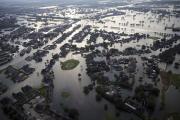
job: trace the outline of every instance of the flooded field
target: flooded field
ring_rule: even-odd
[[[55,120],[74,119],[87,120],[168,120],[172,117],[172,120],[180,119],[179,115],[180,107],[178,103],[180,99],[180,12],[178,6],[180,2],[174,3],[152,3],[154,2],[129,3],[121,5],[118,2],[117,5],[107,2],[98,3],[99,7],[81,4],[75,5],[65,5],[47,6],[31,8],[24,8],[18,7],[13,11],[8,8],[0,8],[0,20],[6,26],[0,24],[0,84],[0,95],[1,103],[4,98],[13,100],[8,104],[8,110],[12,107],[17,109],[16,115],[23,111],[23,115],[19,119],[39,119],[44,120],[48,119]],[[62,63],[68,60],[77,60],[79,63],[71,69],[62,70]],[[2,115],[3,120],[16,118],[12,114],[3,114],[6,109],[5,105],[1,104],[0,119]],[[28,92],[21,88],[27,86],[32,86],[32,91]],[[39,99],[39,96],[45,99],[44,102],[34,102],[30,100]],[[41,103],[42,108],[37,110],[37,106]],[[178,114],[175,119],[174,114]],[[28,104],[32,107],[27,108]]]

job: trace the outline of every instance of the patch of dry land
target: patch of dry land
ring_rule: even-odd
[[[64,62],[61,62],[61,69],[64,70],[71,70],[75,68],[79,65],[79,61],[74,59],[71,59]]]

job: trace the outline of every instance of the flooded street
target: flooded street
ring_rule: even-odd
[[[63,5],[43,6],[24,8],[19,7],[15,8],[6,8],[0,7],[1,19],[3,23],[10,27],[5,27],[0,24],[0,83],[8,88],[3,92],[0,91],[0,99],[8,98],[12,99],[12,103],[8,107],[15,107],[18,113],[23,111],[23,116],[30,119],[32,117],[43,120],[49,119],[56,120],[66,119],[69,120],[73,119],[86,120],[149,120],[169,120],[169,117],[173,117],[172,114],[179,114],[180,108],[178,101],[180,101],[180,67],[179,69],[180,61],[180,27],[179,10],[175,3],[159,3],[147,2],[125,3],[105,1],[105,3],[91,4]],[[77,60],[78,64],[73,69],[64,70],[62,66],[67,60]],[[40,112],[35,107],[41,102],[33,104],[32,100],[39,99],[39,96],[46,100],[42,103],[46,109]],[[7,115],[3,111],[5,108],[2,103],[2,111],[0,111],[0,119],[2,115],[2,120],[6,120],[6,116],[10,117],[7,119],[12,119],[11,115]],[[31,86],[32,90],[28,95],[21,89],[26,86]],[[34,89],[36,96],[31,99],[32,96],[28,97]],[[32,106],[26,109],[26,105]],[[23,109],[19,110],[20,105]],[[71,67],[72,63],[67,67]],[[4,21],[11,21],[7,23]]]

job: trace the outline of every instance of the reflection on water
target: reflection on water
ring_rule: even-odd
[[[38,50],[32,50],[30,54],[27,54],[22,57],[21,58],[18,54],[14,54],[14,59],[8,64],[1,66],[1,69],[3,69],[10,65],[15,65],[20,66],[28,63],[37,70],[26,80],[20,83],[14,83],[2,74],[0,74],[1,81],[5,84],[10,88],[6,93],[1,96],[1,98],[5,96],[11,96],[13,92],[18,92],[22,87],[26,85],[30,85],[37,88],[42,84],[41,82],[42,78],[41,74],[41,70],[45,68],[45,64],[44,63],[52,58],[52,55],[60,52],[60,47],[71,40],[74,35],[83,29],[85,25],[91,25],[92,27],[91,33],[97,30],[103,30],[111,32],[120,33],[124,32],[128,34],[139,33],[148,34],[157,38],[158,39],[162,38],[164,34],[170,35],[168,37],[172,36],[176,33],[171,30],[166,30],[165,27],[169,27],[174,26],[180,27],[180,19],[172,15],[163,16],[160,14],[156,14],[151,12],[143,13],[131,10],[120,10],[119,7],[111,8],[120,11],[125,12],[125,15],[115,16],[106,17],[99,20],[84,19],[90,15],[82,14],[77,14],[78,10],[70,7],[65,9],[62,11],[57,10],[57,6],[52,6],[48,7],[42,7],[39,9],[52,9],[52,11],[46,14],[36,14],[44,16],[54,13],[56,17],[62,17],[64,12],[66,17],[73,18],[83,18],[77,22],[70,28],[63,33],[66,33],[72,30],[76,26],[80,24],[82,26],[77,30],[75,31],[60,44],[57,44],[57,48],[48,52],[50,53],[45,57],[41,63],[37,63],[34,61],[26,62],[25,58],[30,55],[32,55]],[[86,96],[83,92],[83,87],[88,85],[92,82],[86,73],[86,65],[85,58],[78,54],[76,55],[71,52],[64,58],[60,58],[55,64],[53,68],[54,74],[55,75],[54,84],[53,95],[51,107],[58,112],[63,112],[62,108],[62,104],[66,106],[78,109],[80,114],[80,120],[104,120],[107,113],[104,109],[104,105],[107,104],[108,106],[108,112],[113,113],[113,117],[119,111],[110,103],[104,99],[100,102],[96,102],[96,94],[95,89]],[[63,24],[67,22],[72,23],[72,21],[68,21],[61,19],[52,19],[54,20],[46,19],[47,24],[43,21],[37,21],[30,15],[24,16],[18,16],[18,24],[27,26],[35,28],[36,33],[44,27],[51,27],[47,32],[43,32],[46,34],[53,31],[57,25]],[[159,116],[159,118],[170,112],[175,112],[180,111],[180,107],[177,102],[180,101],[180,91],[172,86],[170,86],[166,93],[166,99],[165,103],[166,105],[165,110],[159,111],[157,107],[155,111],[154,116]],[[117,43],[107,47],[110,48],[116,48],[121,51],[129,47],[133,47],[140,51],[142,45],[151,46],[155,40],[151,38],[146,38],[139,41],[134,40],[127,43]],[[61,70],[60,61],[64,61],[70,59],[76,59],[80,61],[80,63],[75,69],[67,71]],[[137,80],[142,76],[144,71],[141,56],[134,55],[129,57],[135,57],[137,61],[137,65],[138,71],[136,74],[136,80],[133,89],[142,83]],[[119,118],[126,119],[140,120],[140,119],[132,114],[121,112]],[[91,35],[89,33],[81,43],[72,42],[72,44],[78,47],[85,47]],[[134,91],[124,90],[122,92],[122,97],[127,97],[134,94]],[[53,45],[51,44],[63,35],[59,33],[58,36],[41,47],[40,49],[48,45]],[[179,69],[174,69],[173,65],[167,66],[167,71],[171,70],[175,73],[180,73]],[[109,40],[104,40],[100,37],[97,37],[96,44],[107,42]],[[60,94],[64,91],[68,92],[71,95],[67,98],[63,98]],[[148,57],[151,55],[157,55],[162,51],[158,50],[152,53],[148,54],[142,55]],[[91,14],[91,16],[95,15],[100,12],[106,12],[109,10],[94,10],[95,12]],[[144,78],[144,83],[153,83],[147,76],[143,76]],[[111,78],[113,78],[114,73],[106,73],[105,75]],[[160,98],[158,98],[156,105],[160,107]],[[81,73],[82,80],[78,80],[78,74]],[[102,47],[97,47],[101,52],[105,49]],[[122,36],[120,40],[130,37],[128,36]],[[119,56],[113,58],[126,58],[126,56]],[[177,55],[175,63],[179,60],[180,56]],[[95,58],[100,61],[104,59],[103,57]],[[157,83],[157,87],[162,87],[161,83]],[[5,34],[9,34],[8,30],[7,32],[2,32]],[[24,46],[20,46],[21,51]]]

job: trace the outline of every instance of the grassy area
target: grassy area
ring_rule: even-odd
[[[47,96],[47,91],[46,87],[42,87],[37,90],[41,93],[39,94],[45,97]]]
[[[178,88],[180,87],[180,74],[175,74],[162,71],[163,72],[160,72],[161,79],[164,86],[168,86],[172,84],[173,85]]]
[[[173,113],[169,114],[168,120],[169,119],[172,120],[170,119],[175,120],[180,120],[180,113]]]
[[[105,120],[116,120],[117,119],[111,112],[107,112],[105,115]]]
[[[71,70],[77,67],[79,63],[79,61],[74,59],[71,59],[64,62],[61,62],[61,66],[62,70]]]
[[[70,97],[70,93],[68,92],[63,91],[61,94],[61,95],[63,98],[67,98]]]
[[[160,73],[161,79],[161,83],[162,81],[163,87],[161,89],[161,109],[163,109],[165,105],[165,94],[170,85],[172,85],[178,88],[180,88],[180,74],[174,74],[169,72],[161,71]]]
[[[170,77],[172,83],[175,87],[179,88],[180,86],[180,74],[171,74]]]
[[[46,89],[44,88],[40,88],[42,89],[39,89],[41,95],[45,97],[46,95]]]

